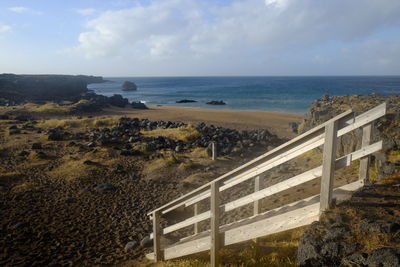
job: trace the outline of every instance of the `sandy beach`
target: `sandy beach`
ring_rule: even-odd
[[[113,115],[133,117],[143,118],[147,118],[150,120],[160,120],[179,121],[187,123],[197,123],[204,122],[208,124],[241,130],[263,129],[267,129],[281,137],[292,138],[296,135],[291,130],[289,126],[289,122],[301,122],[304,116],[299,114],[271,112],[249,111],[226,110],[206,109],[181,107],[167,106],[149,106],[149,110],[135,110],[118,108],[106,109],[105,111],[105,115]]]

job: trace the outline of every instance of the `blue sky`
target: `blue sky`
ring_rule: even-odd
[[[47,73],[88,74],[108,76],[194,76],[217,75],[400,75],[400,0],[331,0],[327,1],[311,0],[217,0],[212,1],[184,0],[107,0],[24,0],[0,0],[0,73]]]

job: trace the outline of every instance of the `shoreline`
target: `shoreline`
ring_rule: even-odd
[[[292,132],[289,123],[294,122],[300,123],[304,117],[304,114],[260,111],[246,111],[230,110],[210,109],[186,107],[166,106],[147,106],[150,108],[146,110],[129,109],[125,108],[108,108],[103,110],[102,115],[122,116],[144,118],[151,120],[157,120],[178,121],[195,124],[203,122],[208,124],[241,130],[266,129],[276,134],[280,137],[288,138],[292,138],[297,135]]]

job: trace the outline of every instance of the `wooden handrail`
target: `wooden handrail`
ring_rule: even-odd
[[[235,176],[260,164],[260,162],[272,157],[277,154],[280,154],[280,151],[288,147],[298,143],[303,139],[309,137],[310,135],[318,133],[319,134],[324,132],[325,125],[333,121],[345,119],[349,119],[353,118],[354,114],[354,110],[349,110],[344,112],[328,121],[302,134],[288,142],[287,142],[268,152],[245,164],[225,174],[206,184],[160,207],[148,213],[149,216],[155,211],[163,210],[181,201],[186,200],[195,194],[206,190],[210,187],[213,182],[218,181],[223,181],[228,178]]]
[[[324,140],[324,127],[334,121],[338,121],[339,129],[337,133],[338,137],[369,123],[386,114],[386,103],[384,103],[354,118],[354,114],[353,110],[349,110],[335,117],[282,145],[268,152],[232,171],[227,173],[212,181],[154,210],[155,211],[161,210],[163,214],[171,211],[183,205],[189,206],[210,196],[209,188],[212,182],[223,180],[223,184],[219,190],[223,191],[235,185],[259,174],[267,170],[293,158],[305,152],[323,144]],[[280,159],[287,156],[287,160],[280,161],[273,164],[274,159]],[[277,152],[285,149],[287,150],[280,153]],[[240,174],[243,179],[237,179]],[[259,166],[253,166],[257,162]],[[304,141],[307,137],[310,140]],[[245,175],[249,173],[253,173],[247,176]],[[148,215],[152,215],[151,211]],[[268,166],[265,165],[272,164]]]
[[[369,168],[369,155],[382,149],[382,140],[370,145],[372,122],[386,114],[386,102],[356,117],[351,109],[320,125],[284,144],[196,189],[191,192],[152,211],[153,227],[154,250],[153,257],[156,261],[177,257],[209,249],[211,253],[211,266],[218,266],[219,259],[218,252],[220,246],[232,244],[269,234],[309,224],[313,221],[318,219],[317,214],[329,208],[333,194],[347,188],[354,191],[361,187],[368,180],[368,173],[365,169]],[[313,180],[321,177],[321,188],[319,196],[319,203],[306,204],[293,210],[284,211],[273,217],[264,217],[266,213],[262,213],[259,205],[262,199],[299,185]],[[265,188],[260,187],[259,175],[308,151],[324,144],[322,165]],[[363,126],[362,147],[336,160],[336,146],[337,138]],[[361,159],[360,170],[360,180],[333,190],[334,171],[349,165],[352,161]],[[162,234],[167,234],[192,225],[197,238],[191,241],[182,240],[191,244],[189,248],[185,247],[182,243],[178,243],[173,247],[161,249],[160,238]],[[252,178],[256,178],[254,192],[222,205],[220,203],[220,192]],[[160,215],[181,206],[189,206],[195,204],[193,216],[185,220],[166,227],[162,229],[159,223]],[[227,212],[254,202],[254,215],[235,224],[220,225],[220,213]],[[198,202],[210,197],[210,210],[200,213],[198,209]],[[198,222],[210,219],[211,230],[199,234]]]

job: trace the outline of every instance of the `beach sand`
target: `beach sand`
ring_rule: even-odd
[[[281,137],[292,138],[297,135],[292,132],[289,126],[289,122],[299,122],[303,119],[304,115],[300,114],[284,113],[273,112],[251,111],[223,110],[181,107],[165,106],[149,106],[149,110],[139,110],[116,108],[106,109],[104,115],[112,115],[145,118],[152,120],[158,120],[181,121],[187,123],[197,123],[204,122],[208,124],[241,130],[261,129],[267,129]]]

